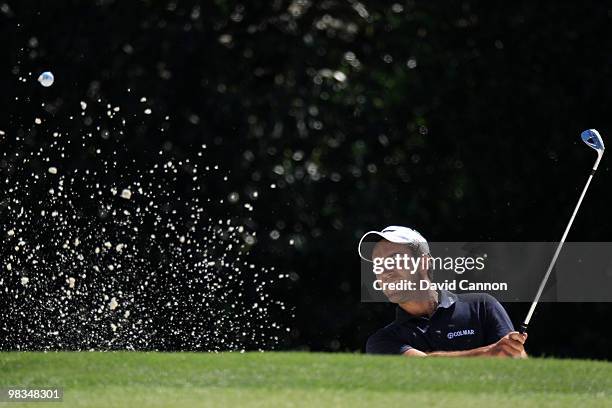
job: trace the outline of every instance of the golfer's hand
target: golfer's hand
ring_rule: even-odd
[[[491,356],[521,358],[526,358],[527,355],[524,349],[524,344],[527,338],[527,333],[521,334],[518,332],[511,332],[504,336],[497,342],[492,344],[486,348],[484,355]]]

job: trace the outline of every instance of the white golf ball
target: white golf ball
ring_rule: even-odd
[[[47,71],[45,72],[44,72],[38,77],[38,81],[42,86],[46,87],[50,87],[54,82],[54,76],[51,72]]]

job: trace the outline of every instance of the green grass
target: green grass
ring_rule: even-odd
[[[22,407],[111,407],[122,406],[137,407],[260,406],[372,407],[413,406],[420,404],[445,407],[464,406],[510,407],[612,406],[612,363],[574,360],[535,359],[521,360],[499,359],[478,359],[377,357],[353,354],[280,353],[213,354],[187,353],[139,353],[135,352],[97,353],[91,352],[63,353],[0,353],[0,386],[39,387],[59,386],[64,388],[64,403],[0,404]]]

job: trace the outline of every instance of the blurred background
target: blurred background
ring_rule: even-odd
[[[231,199],[215,210],[220,214],[251,201],[255,209],[242,216],[256,237],[250,249],[252,258],[289,276],[273,287],[274,295],[290,305],[291,313],[277,315],[290,328],[276,348],[331,351],[361,351],[369,334],[394,319],[393,305],[360,303],[357,243],[363,231],[399,224],[415,227],[430,241],[554,241],[560,238],[596,155],[578,139],[582,129],[597,128],[606,140],[611,131],[612,8],[604,2],[443,2],[328,0],[216,1],[16,1],[0,2],[1,73],[0,128],[6,135],[27,134],[32,146],[48,142],[31,125],[42,110],[49,127],[80,130],[89,125],[69,117],[81,101],[121,104],[122,112],[137,112],[116,133],[109,124],[109,133],[126,147],[124,154],[137,166],[161,150],[178,159],[187,157],[201,144],[231,177]],[[610,359],[610,304],[541,304],[535,315],[527,349],[530,354]],[[610,158],[605,156],[567,241],[610,241]],[[529,304],[505,304],[516,326],[520,323]],[[34,81],[45,69],[55,73],[55,85],[44,89]],[[72,168],[86,168],[89,158],[74,153],[71,159]],[[171,349],[177,345],[169,341],[155,347]],[[142,96],[151,110],[144,116]]]

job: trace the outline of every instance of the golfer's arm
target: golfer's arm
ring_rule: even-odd
[[[412,348],[409,349],[403,353],[404,356],[413,357],[426,357],[427,355],[426,353],[422,352],[419,350]]]
[[[440,357],[470,357],[481,356],[485,355],[488,349],[488,346],[484,346],[478,348],[466,350],[458,351],[439,351],[435,352],[427,353],[426,352],[427,356]]]
[[[468,350],[458,351],[439,351],[426,353],[416,349],[412,348],[403,353],[404,356],[413,357],[425,357],[429,356],[436,357],[469,357],[480,356],[485,355],[488,348],[488,346],[485,346],[477,348]]]

